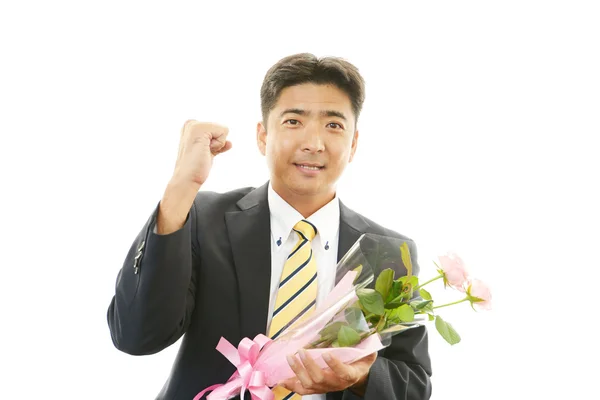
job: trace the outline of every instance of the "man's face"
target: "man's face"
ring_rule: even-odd
[[[335,194],[335,185],[347,165],[352,159],[356,150],[358,133],[355,128],[355,119],[349,97],[334,85],[320,85],[308,83],[285,88],[281,93],[277,103],[269,113],[266,127],[260,122],[257,128],[257,140],[259,149],[266,158],[271,174],[271,184],[279,194],[304,195],[331,197]]]

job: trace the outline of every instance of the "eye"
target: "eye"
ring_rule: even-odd
[[[284,121],[284,124],[289,123],[289,125],[295,126],[299,124],[300,122],[297,120],[294,119],[291,119]]]
[[[338,123],[332,122],[327,125],[327,126],[334,129],[343,129],[343,126]]]

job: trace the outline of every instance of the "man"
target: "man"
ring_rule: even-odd
[[[281,59],[266,74],[261,91],[262,121],[257,124],[257,146],[268,162],[270,180],[260,188],[244,188],[221,194],[200,190],[208,176],[214,157],[231,149],[227,128],[216,124],[187,121],[182,128],[178,156],[174,172],[160,202],[132,245],[117,279],[116,292],[108,310],[108,322],[114,345],[121,351],[135,355],[154,354],[171,345],[184,335],[172,372],[158,398],[191,400],[202,389],[227,380],[236,369],[215,347],[222,335],[236,346],[243,337],[254,338],[259,332],[276,338],[290,324],[312,311],[334,286],[336,264],[364,232],[401,238],[409,244],[415,274],[418,270],[415,245],[410,239],[384,228],[347,208],[336,195],[336,183],[355,154],[359,135],[356,126],[364,99],[364,82],[357,68],[340,58],[317,58],[310,54],[298,54]],[[426,329],[421,327],[396,335],[388,348],[347,365],[325,356],[329,368],[319,369],[311,359],[304,356],[287,359],[296,376],[274,388],[275,399],[365,399],[369,400],[428,399],[431,394],[431,372]],[[291,275],[307,277],[287,298],[282,298]],[[297,266],[289,266],[301,251],[305,254]],[[296,310],[291,316],[282,317],[290,307],[293,303]],[[287,268],[302,272],[294,275]]]

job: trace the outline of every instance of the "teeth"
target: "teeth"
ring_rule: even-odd
[[[318,167],[302,165],[298,165],[302,168],[312,170],[319,170],[320,168]]]

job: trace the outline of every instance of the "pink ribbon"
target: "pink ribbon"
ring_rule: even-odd
[[[315,332],[319,332],[332,317],[347,303],[353,303],[356,296],[353,290],[357,271],[348,271],[329,294],[326,300],[306,322],[303,328],[298,330],[290,339],[274,341],[262,334],[257,335],[253,341],[247,338],[242,339],[237,349],[225,339],[221,338],[216,348],[221,353],[238,369],[225,384],[218,384],[210,386],[195,396],[193,400],[200,400],[206,392],[212,391],[206,400],[227,400],[240,393],[242,400],[246,390],[250,391],[252,400],[274,400],[274,395],[267,383],[274,387],[279,382],[295,375],[286,361],[285,354],[292,354],[305,345],[309,343]],[[330,349],[311,349],[322,369],[327,367],[320,354],[325,351],[333,352],[343,363],[359,358],[382,347],[377,335],[372,335],[362,343],[374,343],[366,350],[360,349],[360,345],[353,349],[344,348]]]
[[[266,380],[263,372],[253,370],[261,349],[272,340],[261,333],[252,340],[245,338],[241,340],[237,349],[229,342],[225,339],[221,338],[216,348],[221,353],[234,365],[236,366],[237,370],[229,379],[226,384],[219,384],[213,385],[205,389],[195,396],[193,400],[200,400],[206,392],[211,391],[213,392],[207,396],[207,400],[226,400],[234,396],[239,392],[242,400],[246,390],[250,391],[252,400],[274,400],[274,395],[270,388],[266,385]]]

